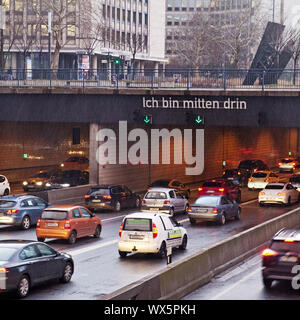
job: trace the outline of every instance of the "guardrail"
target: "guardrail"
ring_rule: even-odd
[[[98,70],[94,69],[59,69],[55,70],[49,69],[9,69],[0,71],[0,87],[46,87],[51,88],[55,87],[72,88],[114,88],[118,89],[125,88],[170,89],[183,89],[187,90],[192,89],[253,89],[257,90],[274,89],[300,89],[300,69],[292,70],[271,70],[273,71],[238,69],[239,70],[227,69],[167,69],[162,71],[154,69],[140,69],[129,72],[121,69]]]

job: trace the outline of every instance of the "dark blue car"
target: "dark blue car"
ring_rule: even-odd
[[[5,196],[0,198],[0,224],[11,225],[15,225],[20,227],[25,230],[29,229],[32,225],[36,224],[42,213],[45,208],[50,205],[44,200],[38,197],[30,195],[11,195],[9,196]]]

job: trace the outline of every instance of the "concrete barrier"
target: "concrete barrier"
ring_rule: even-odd
[[[300,209],[296,208],[290,212],[265,222],[218,243],[210,248],[202,250],[178,262],[171,264],[162,270],[107,295],[103,296],[98,299],[105,300],[154,300],[179,299],[193,291],[211,280],[215,276],[233,265],[242,261],[264,247],[267,243],[277,231],[283,228],[291,228],[300,224]]]

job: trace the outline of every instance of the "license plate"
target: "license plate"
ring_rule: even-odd
[[[97,203],[101,202],[101,200],[92,200],[92,202],[96,202]]]
[[[297,262],[298,260],[298,258],[294,256],[282,256],[280,259],[281,262]]]
[[[157,211],[159,209],[157,208],[150,208],[150,211]]]
[[[200,213],[207,213],[208,210],[204,209],[198,209],[197,212]]]
[[[129,239],[138,240],[143,240],[144,238],[144,236],[143,235],[139,235],[131,234],[133,235],[129,235]]]
[[[214,193],[216,191],[212,190],[208,190],[205,192],[210,193]]]
[[[58,225],[58,223],[46,223],[47,226],[52,227],[57,227]]]

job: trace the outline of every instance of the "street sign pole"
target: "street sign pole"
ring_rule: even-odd
[[[0,70],[2,71],[4,67],[4,47],[3,49],[4,43],[3,45],[4,40],[3,36],[3,32],[5,28],[6,19],[5,12],[5,8],[3,5],[2,0],[0,0],[0,39],[1,37],[0,44]]]

